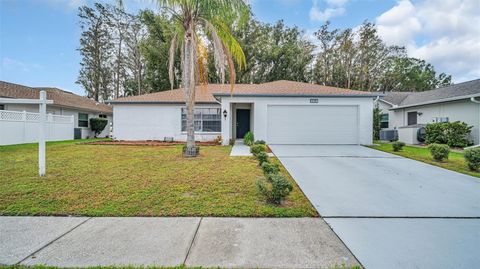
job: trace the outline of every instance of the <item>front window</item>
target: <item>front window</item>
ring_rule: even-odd
[[[5,110],[5,105],[1,104],[0,105],[0,110]]]
[[[380,120],[380,127],[383,129],[389,128],[389,115],[387,114],[382,114]]]
[[[99,114],[99,118],[105,118],[106,120],[107,116],[108,115],[103,114]]]
[[[88,114],[84,113],[79,113],[78,116],[78,127],[88,127]]]
[[[198,132],[221,132],[221,108],[196,108],[194,111],[194,130]],[[181,118],[182,122],[181,131],[184,132],[186,131],[186,108],[182,108],[181,113]]]

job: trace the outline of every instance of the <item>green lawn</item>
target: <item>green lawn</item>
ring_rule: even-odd
[[[394,154],[408,158],[420,161],[437,166],[454,171],[469,175],[476,177],[480,177],[480,172],[474,172],[469,170],[465,161],[462,153],[456,152],[451,151],[449,155],[449,159],[442,162],[438,162],[433,160],[428,149],[423,147],[411,146],[404,146],[402,151],[394,152],[390,143],[381,143],[368,147],[375,149]]]
[[[282,206],[267,204],[257,192],[255,182],[262,174],[261,168],[257,165],[257,161],[250,157],[229,157],[230,147],[214,146],[201,146],[201,157],[189,159],[181,157],[181,146],[132,146],[79,144],[71,142],[56,142],[47,144],[47,176],[42,178],[37,176],[37,144],[0,147],[0,215],[74,215],[97,216],[209,216],[292,217],[317,216],[317,213],[297,186]]]

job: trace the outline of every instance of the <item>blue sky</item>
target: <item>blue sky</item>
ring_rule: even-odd
[[[438,0],[305,0],[250,0],[255,15],[260,21],[271,22],[283,19],[287,25],[296,25],[305,30],[306,35],[311,35],[326,19],[330,20],[333,26],[340,28],[355,27],[367,20],[377,23],[381,35],[387,43],[406,46],[412,56],[422,58],[433,63],[438,71],[453,74],[455,82],[459,82],[480,77],[480,31],[473,25],[480,25],[480,0],[443,0],[440,5]],[[0,80],[33,86],[52,86],[83,94],[83,89],[75,83],[78,74],[80,58],[78,51],[80,33],[77,15],[78,6],[85,4],[91,5],[94,1],[86,0],[0,0]],[[151,0],[125,0],[127,10],[134,12],[147,7],[155,7]]]

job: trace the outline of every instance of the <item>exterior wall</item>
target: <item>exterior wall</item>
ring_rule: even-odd
[[[104,113],[97,113],[67,108],[59,107],[51,105],[47,105],[47,114],[59,115],[70,116],[74,115],[74,128],[82,128],[82,139],[94,137],[94,134],[89,127],[78,127],[78,113],[86,113],[89,115],[89,119],[95,117],[99,117],[100,114],[106,114]],[[24,111],[34,113],[39,113],[38,105],[30,104],[5,104],[5,110],[16,111]],[[104,130],[100,133],[98,137],[108,137],[110,134],[113,121],[113,117],[111,114],[107,114],[108,123]]]
[[[410,112],[416,111],[423,114],[417,117],[417,124],[425,124],[433,122],[435,117],[448,117],[450,122],[461,121],[473,126],[471,133],[471,138],[475,144],[479,144],[480,130],[480,104],[473,103],[469,100],[462,100],[460,101],[434,104],[430,105],[420,106],[395,110],[393,112],[393,117],[390,118],[390,129],[402,127],[407,125],[407,113]]]
[[[372,144],[372,131],[373,121],[372,117],[373,109],[373,98],[344,97],[340,98],[335,97],[323,98],[317,98],[319,103],[311,104],[310,97],[223,97],[221,101],[222,107],[222,111],[227,110],[228,112],[227,117],[222,119],[222,137],[224,145],[228,145],[230,138],[234,137],[232,128],[234,122],[233,111],[233,104],[238,103],[252,103],[254,109],[252,110],[253,116],[253,132],[256,140],[267,140],[267,109],[268,105],[349,105],[358,105],[359,109],[359,144]]]
[[[186,105],[172,104],[171,105],[165,104],[117,104],[113,106],[114,111],[113,134],[114,139],[119,140],[164,140],[165,137],[172,137],[177,141],[186,141],[186,132],[181,132],[181,108]],[[207,133],[196,132],[196,141],[212,141],[222,134],[219,132],[205,132]],[[219,104],[213,104],[209,105],[198,105],[195,107],[203,107],[220,108]]]

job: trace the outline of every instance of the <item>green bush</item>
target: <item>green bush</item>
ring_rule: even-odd
[[[473,148],[465,150],[464,153],[464,157],[470,170],[474,171],[478,171],[478,170],[480,167],[480,149],[478,146],[477,148]]]
[[[266,150],[266,145],[260,144],[253,144],[250,148],[250,152],[255,156],[259,153],[261,152],[265,152]]]
[[[260,166],[265,162],[268,162],[269,158],[267,153],[263,152],[261,152],[254,156],[256,157],[258,161]]]
[[[263,162],[261,165],[262,168],[265,175],[273,175],[278,173],[279,171],[279,166],[280,165],[267,162]]]
[[[266,143],[266,142],[262,140],[258,140],[253,143],[255,144],[260,144],[265,145]]]
[[[253,144],[254,140],[254,136],[252,132],[250,131],[246,133],[244,137],[244,144],[248,146],[251,146]]]
[[[429,145],[428,148],[434,160],[438,161],[442,161],[446,159],[448,159],[449,151],[450,153],[450,148],[446,145],[442,144],[438,144],[434,143]]]
[[[426,138],[425,142],[428,144],[434,144],[432,143],[441,144],[446,144],[451,147],[465,147],[472,143],[468,138],[471,131],[472,127],[463,122],[455,121],[457,122],[451,122],[433,123],[427,124],[426,129]]]
[[[108,120],[104,118],[91,118],[89,119],[90,123],[90,129],[94,132],[94,136],[97,137],[97,135],[101,133],[104,130],[108,123]]]
[[[277,204],[280,204],[289,194],[293,189],[292,185],[285,176],[278,174],[276,175],[272,175],[268,181],[264,178],[257,181],[257,189],[262,195],[266,197],[267,201]]]
[[[393,151],[397,152],[401,150],[402,150],[405,145],[405,143],[404,142],[396,141],[392,143],[392,147]]]

